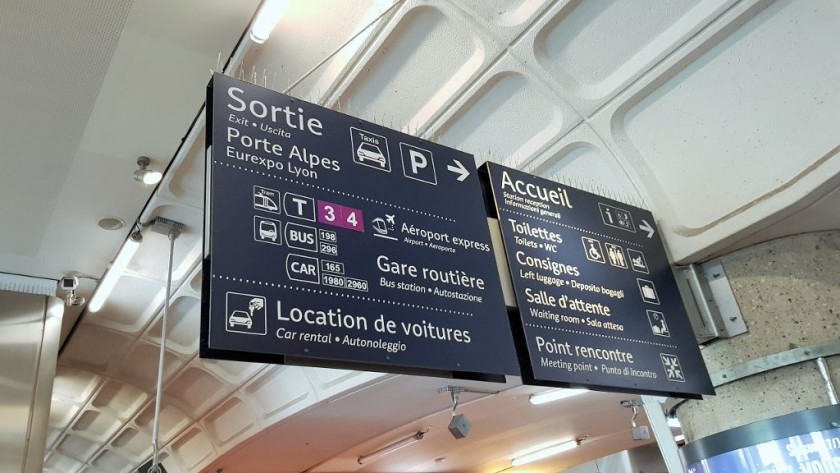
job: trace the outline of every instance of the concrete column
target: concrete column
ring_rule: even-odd
[[[792,236],[767,242],[733,252],[721,259],[748,328],[748,333],[712,343],[701,351],[711,374],[754,360],[793,349],[840,340],[840,230]],[[768,371],[717,387],[717,395],[701,401],[687,401],[676,409],[688,442],[719,432],[757,421],[830,404],[828,393],[816,362],[809,361]],[[829,370],[835,382],[840,383],[840,355],[827,358]]]
[[[0,376],[0,471],[7,472],[36,473],[42,472],[51,400],[64,304],[60,299],[39,295],[19,293],[0,290]]]

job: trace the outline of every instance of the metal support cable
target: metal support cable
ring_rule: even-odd
[[[816,360],[817,366],[825,384],[830,403],[834,405],[838,404],[838,392],[833,382],[829,368],[825,358],[819,356]]]
[[[153,422],[152,442],[153,450],[153,459],[151,467],[146,471],[149,473],[161,473],[160,463],[159,434],[160,411],[162,395],[162,390],[164,367],[165,351],[167,335],[167,324],[171,293],[174,252],[174,244],[178,234],[174,232],[170,232],[168,236],[170,243],[167,279],[165,294],[164,309],[161,324],[161,334],[159,360],[159,364],[157,376],[156,389],[155,406]]]
[[[366,25],[350,38],[319,62],[283,91],[284,95],[288,93],[336,55],[368,29],[375,24],[388,13],[405,0],[397,0],[380,14]]]

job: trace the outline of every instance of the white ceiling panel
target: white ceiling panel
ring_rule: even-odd
[[[454,4],[472,13],[476,21],[485,28],[502,44],[511,44],[532,22],[540,14],[552,3],[548,0],[485,0],[483,1],[461,2],[451,2]]]
[[[58,399],[53,399],[51,402],[49,416],[49,425],[56,429],[65,429],[80,410],[80,405]],[[50,446],[55,439],[55,438],[47,442],[47,446]],[[54,431],[57,435],[60,434],[61,430]]]
[[[626,112],[624,123],[629,145],[635,147],[667,196],[692,195],[692,199],[669,199],[675,218],[688,232],[700,230],[766,196],[773,194],[821,161],[838,143],[837,137],[826,134],[800,133],[804,129],[829,127],[840,121],[840,91],[830,86],[840,74],[840,61],[825,61],[840,41],[840,34],[835,26],[840,18],[833,1],[814,1],[810,8],[780,2],[772,5],[709,49]],[[781,99],[791,84],[797,84],[796,95],[787,99]],[[672,123],[669,133],[661,133],[656,125],[668,121]],[[760,44],[773,54],[757,52],[754,44]],[[727,189],[726,198],[721,198],[720,188]]]
[[[180,167],[167,174],[161,185],[167,196],[183,205],[190,205],[203,211],[204,200],[205,170],[205,134],[202,127],[202,132],[197,134],[194,144],[190,148],[186,157]]]
[[[226,385],[211,374],[193,364],[181,372],[167,387],[165,392],[167,399],[194,419],[202,417],[212,406],[216,404],[232,391],[234,387]]]
[[[147,389],[152,390],[156,382],[158,370],[159,346],[142,341],[137,341],[126,356],[126,360],[114,376],[136,386],[141,386]],[[168,380],[185,364],[185,360],[167,349],[164,359],[164,380]]]
[[[80,323],[61,355],[61,364],[72,367],[81,368],[96,373],[107,373],[110,367],[115,366],[119,361],[118,357],[129,348],[129,337],[116,332],[84,323]]]
[[[53,400],[58,399],[69,402],[76,403],[82,403],[86,401],[96,388],[100,380],[100,377],[88,371],[74,369],[63,366],[57,366],[53,387]]]
[[[171,448],[175,460],[183,470],[190,471],[195,470],[200,465],[214,454],[213,444],[207,434],[197,427],[193,427],[173,442]]]
[[[232,361],[204,359],[200,361],[203,368],[211,372],[224,381],[231,384],[238,385],[251,377],[259,371],[264,369],[265,365],[254,363],[249,363]]]
[[[71,431],[80,436],[100,442],[105,442],[120,428],[121,424],[120,420],[116,417],[107,413],[91,409],[83,411],[71,427]]]
[[[93,460],[92,465],[99,469],[116,473],[126,473],[132,470],[132,465],[122,456],[110,450],[104,450]]]
[[[135,465],[141,464],[152,453],[152,447],[151,436],[131,427],[127,427],[115,437],[111,443],[111,447],[122,456],[130,458]]]
[[[60,193],[74,161],[74,156],[102,83],[111,63],[113,54],[131,6],[131,1],[93,0],[85,3],[44,1],[0,2],[0,104],[0,141],[3,145],[1,157],[4,170],[0,175],[0,187],[9,198],[0,199],[0,213],[7,222],[0,231],[0,247],[4,254],[32,257],[38,254]]]
[[[338,100],[349,113],[400,129],[416,130],[428,122],[439,110],[462,90],[499,55],[501,49],[480,30],[462,27],[469,20],[447,3],[409,2],[403,6],[402,18],[390,29],[381,35],[374,48],[365,58],[364,67],[358,68],[349,84],[340,94]],[[446,49],[447,53],[443,56],[438,51]],[[434,71],[427,69],[434,62]]]
[[[117,281],[112,292],[115,296],[109,298],[103,306],[101,310],[95,313],[87,313],[85,317],[85,323],[97,325],[128,334],[137,335],[148,323],[162,302],[164,287],[158,282],[123,274]]]
[[[488,161],[502,162],[514,166],[520,165],[539,153],[580,122],[579,116],[541,81],[525,70],[515,58],[507,54],[485,74],[440,120],[440,125],[435,125],[433,134],[442,143],[474,155],[477,163]]]
[[[52,453],[46,458],[44,465],[44,471],[51,473],[74,473],[79,471],[83,466],[83,464],[67,456],[56,453]]]
[[[336,85],[336,81],[344,75],[345,69],[352,65],[351,61],[362,54],[367,39],[382,28],[393,15],[393,10],[388,10],[394,3],[390,0],[312,0],[304,2],[291,2],[271,37],[262,45],[255,45],[249,50],[242,67],[236,71],[236,76],[257,73],[261,81],[264,70],[266,74],[267,85],[276,90],[285,90],[300,79],[340,46],[358,33],[358,38],[293,88],[290,93],[295,96],[312,98],[315,102],[326,96]],[[342,21],[332,23],[328,28],[312,28],[326,15],[333,15]],[[369,28],[362,29],[384,12],[386,17]]]
[[[171,302],[167,319],[167,347],[172,350],[184,356],[191,356],[198,353],[198,341],[195,335],[199,332],[200,312],[200,300],[190,296],[183,296],[175,299]],[[158,344],[161,344],[163,310],[161,310],[158,317],[148,330],[145,338]]]
[[[688,0],[672,1],[667,0],[649,1],[641,5],[618,0],[589,1],[575,0],[567,2],[556,2],[515,47],[516,54],[542,71],[582,115],[587,116],[591,114],[686,39],[698,31],[734,1],[731,0],[706,0],[701,2]]]
[[[836,156],[838,140],[825,131],[835,111],[820,107],[818,99],[833,100],[838,88],[827,85],[830,77],[838,76],[840,61],[826,61],[823,51],[836,41],[836,32],[825,22],[838,12],[825,3],[815,2],[811,8],[803,8],[803,2],[784,1],[768,3],[739,2],[594,116],[591,122],[597,133],[639,179],[644,200],[658,218],[673,257],[679,262],[695,261],[732,247],[739,239],[819,199],[831,189],[825,186],[840,169]],[[809,99],[781,99],[792,84],[808,92]],[[810,128],[820,139],[803,138],[802,125]],[[667,123],[667,132],[654,132],[662,123]],[[820,226],[812,221],[799,231]]]
[[[233,395],[207,416],[204,422],[207,432],[213,439],[215,444],[228,447],[239,442],[259,431],[256,417],[244,401]]]
[[[123,420],[133,417],[139,408],[149,399],[149,395],[144,391],[134,386],[112,379],[108,379],[97,394],[91,399],[91,406],[108,413]]]
[[[615,157],[589,125],[584,123],[574,129],[545,151],[522,167],[526,171],[591,192],[638,206],[643,206],[643,200],[637,189],[633,174],[628,173],[624,168],[621,161]]]
[[[268,369],[255,378],[253,382],[244,387],[243,391],[263,417],[267,419],[273,417],[285,417],[313,402],[314,395],[310,396],[311,386],[302,368],[289,366],[276,366]],[[305,402],[308,398],[310,402]]]
[[[190,419],[182,412],[165,401],[161,406],[160,411],[159,434],[161,443],[167,443],[186,427],[190,424]],[[134,424],[144,433],[151,436],[154,417],[154,404],[148,404],[148,406],[139,413],[134,420]]]
[[[85,462],[99,447],[99,445],[93,441],[74,435],[66,435],[62,441],[58,443],[56,450],[65,455],[81,462]]]

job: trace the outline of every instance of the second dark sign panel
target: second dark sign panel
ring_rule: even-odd
[[[610,390],[670,394],[683,398],[714,393],[651,212],[489,162],[485,167],[496,206],[516,295],[521,326],[518,334],[525,341],[520,360],[525,383],[561,386],[575,385]]]

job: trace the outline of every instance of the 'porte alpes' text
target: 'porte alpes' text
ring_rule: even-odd
[[[502,176],[502,189],[508,189],[521,195],[563,206],[572,209],[573,207],[570,202],[566,190],[559,186],[555,189],[547,189],[537,184],[521,181],[523,180],[512,180],[507,171],[503,171]]]

